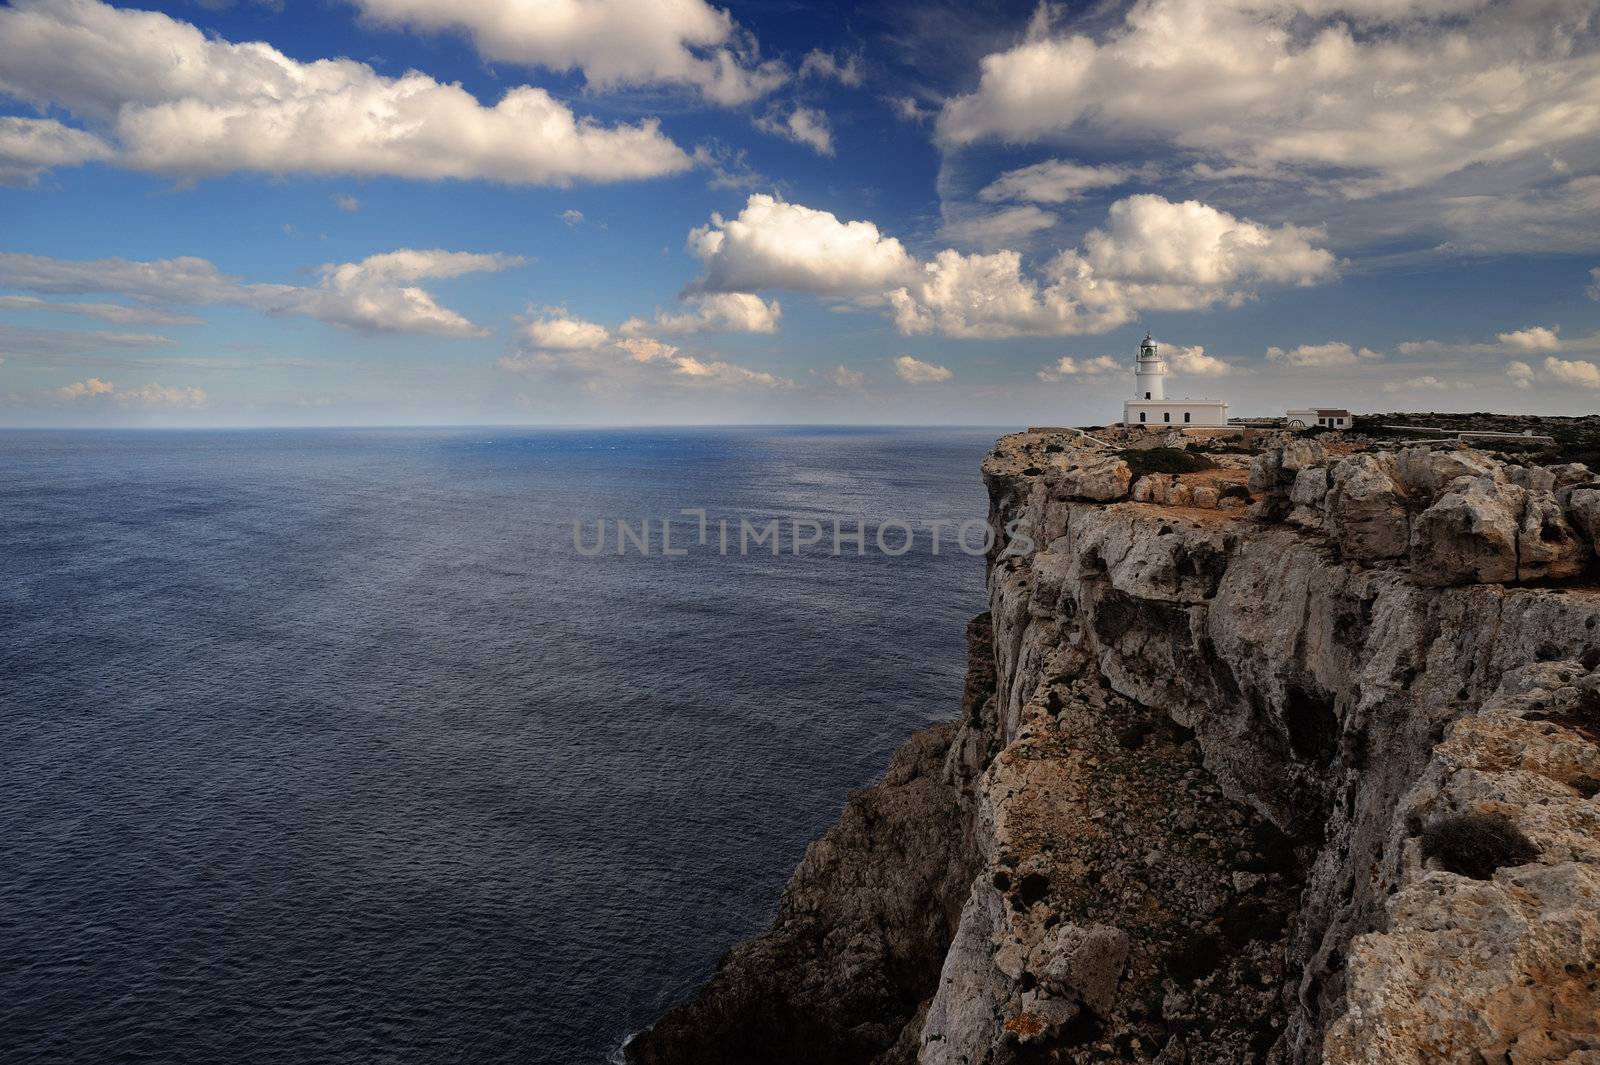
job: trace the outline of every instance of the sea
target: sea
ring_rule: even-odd
[[[850,789],[872,782],[910,731],[958,712],[967,619],[984,608],[982,557],[953,546],[954,525],[986,514],[979,460],[1001,430],[784,427],[626,430],[426,429],[0,432],[0,1060],[12,1065],[83,1063],[597,1065],[708,976],[729,946],[762,930],[805,846],[835,819]],[[739,553],[741,519],[758,535],[780,520],[778,555],[763,541]],[[928,522],[949,522],[936,554]],[[673,523],[665,555],[658,523]]]

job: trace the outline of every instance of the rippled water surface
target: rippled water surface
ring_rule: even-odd
[[[686,430],[618,432],[468,430],[0,434],[0,1061],[16,1063],[595,1063],[706,975],[729,944],[761,928],[805,843],[833,819],[847,790],[871,779],[907,732],[957,709],[966,617],[982,608],[982,561],[954,551],[929,555],[925,536],[905,557],[579,557],[572,549],[573,518],[665,516],[696,505],[735,519],[785,512],[960,520],[985,513],[978,464],[995,431]]]

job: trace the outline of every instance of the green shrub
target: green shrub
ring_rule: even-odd
[[[1183,449],[1160,447],[1146,450],[1122,452],[1121,457],[1128,463],[1134,479],[1147,474],[1183,474],[1216,468],[1216,463],[1203,455]]]

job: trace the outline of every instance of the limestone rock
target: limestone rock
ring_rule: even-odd
[[[1216,488],[1206,485],[1197,485],[1192,489],[1191,502],[1193,506],[1203,509],[1215,509],[1219,503],[1220,493]]]
[[[1327,520],[1329,529],[1345,557],[1365,561],[1397,557],[1406,553],[1409,530],[1409,519],[1400,489],[1391,476],[1388,464],[1374,454],[1357,454],[1334,466],[1332,482],[1327,495]]]
[[[1107,502],[1123,499],[1128,495],[1131,479],[1131,471],[1127,463],[1121,459],[1110,455],[1094,454],[1082,456],[1077,463],[1068,465],[1052,477],[1051,484],[1056,494],[1067,499]]]
[[[1323,465],[1327,462],[1327,449],[1320,443],[1312,439],[1299,438],[1288,441],[1283,445],[1278,465],[1283,471],[1299,471]]]
[[[1463,476],[1475,477],[1493,473],[1497,467],[1494,460],[1481,452],[1469,449],[1436,450],[1425,447],[1412,447],[1401,450],[1396,456],[1397,479],[1408,494],[1424,500],[1431,500],[1443,488]]]
[[[1119,929],[1103,926],[1083,928],[1068,924],[1054,927],[1034,951],[1034,963],[1040,983],[1060,997],[1075,996],[1096,1015],[1103,1018],[1109,1015],[1115,998],[1117,984],[1129,954],[1128,936]]]
[[[1556,579],[1572,577],[1582,572],[1588,560],[1588,549],[1566,520],[1563,511],[1552,490],[1541,489],[1528,492],[1518,536],[1518,553],[1517,576],[1519,580]]]
[[[1565,509],[1569,522],[1573,526],[1588,540],[1595,551],[1600,553],[1600,488],[1578,488],[1568,494]]]
[[[1414,578],[1422,585],[1445,585],[1470,582],[1485,583],[1517,580],[1517,542],[1527,491],[1515,485],[1499,483],[1488,475],[1458,478],[1416,521],[1411,543]]]

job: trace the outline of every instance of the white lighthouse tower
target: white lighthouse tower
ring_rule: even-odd
[[[1164,384],[1167,373],[1167,369],[1159,354],[1151,335],[1147,333],[1139,348],[1136,366],[1136,388],[1134,400],[1161,401],[1165,399]]]
[[[1139,347],[1135,370],[1135,396],[1124,404],[1123,425],[1152,428],[1225,427],[1228,423],[1228,405],[1226,401],[1210,399],[1166,399],[1165,382],[1168,375],[1167,366],[1148,332]]]

